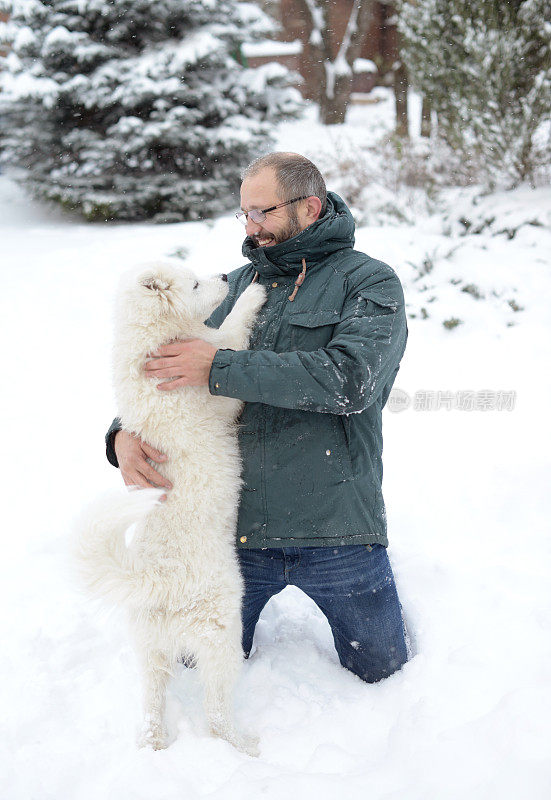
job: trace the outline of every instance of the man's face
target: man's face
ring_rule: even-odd
[[[249,218],[247,220],[246,231],[258,247],[267,247],[275,245],[287,240],[301,232],[309,223],[305,222],[301,201],[269,212],[262,223],[256,223]],[[260,210],[271,207],[285,200],[280,195],[274,168],[269,167],[262,170],[255,175],[245,179],[241,187],[241,209],[246,212],[254,208]]]

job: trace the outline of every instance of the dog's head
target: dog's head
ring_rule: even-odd
[[[181,321],[204,321],[224,299],[228,292],[227,276],[221,275],[208,279],[200,278],[187,268],[176,267],[169,263],[154,263],[143,265],[122,277],[118,300],[124,304],[124,316],[145,324],[158,322],[162,319],[173,319]]]

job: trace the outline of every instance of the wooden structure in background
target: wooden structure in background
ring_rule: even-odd
[[[276,42],[264,49],[261,44],[249,46],[244,50],[250,67],[260,66],[270,61],[276,61],[300,73],[304,81],[300,87],[302,94],[309,99],[317,99],[317,89],[311,66],[312,60],[309,41],[311,26],[310,16],[305,7],[304,0],[279,0],[279,2],[259,3],[275,18],[281,28],[278,38],[282,47],[278,50]],[[372,23],[361,51],[361,58],[373,62],[378,71],[368,71],[364,69],[355,73],[353,81],[353,92],[369,92],[375,84],[393,86],[393,66],[397,59],[397,46],[396,13],[392,2],[375,2]],[[354,0],[332,0],[329,10],[329,25],[334,30],[335,56],[345,31]]]

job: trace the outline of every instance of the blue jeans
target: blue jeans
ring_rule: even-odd
[[[243,605],[243,647],[246,657],[250,653],[255,627],[264,606],[270,598],[288,585],[294,585],[306,593],[318,606],[328,619],[341,664],[367,682],[372,683],[389,676],[407,661],[405,631],[400,605],[386,548],[378,544],[368,546],[288,547],[278,549],[239,549],[238,554],[245,585]]]

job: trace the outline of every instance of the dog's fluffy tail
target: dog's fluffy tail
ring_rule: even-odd
[[[164,493],[162,489],[136,489],[131,491],[118,490],[105,493],[83,510],[75,522],[74,553],[77,570],[84,585],[90,593],[100,598],[118,602],[128,600],[133,590],[139,567],[132,552],[126,545],[125,535],[130,526],[143,520],[159,503],[159,499]]]

